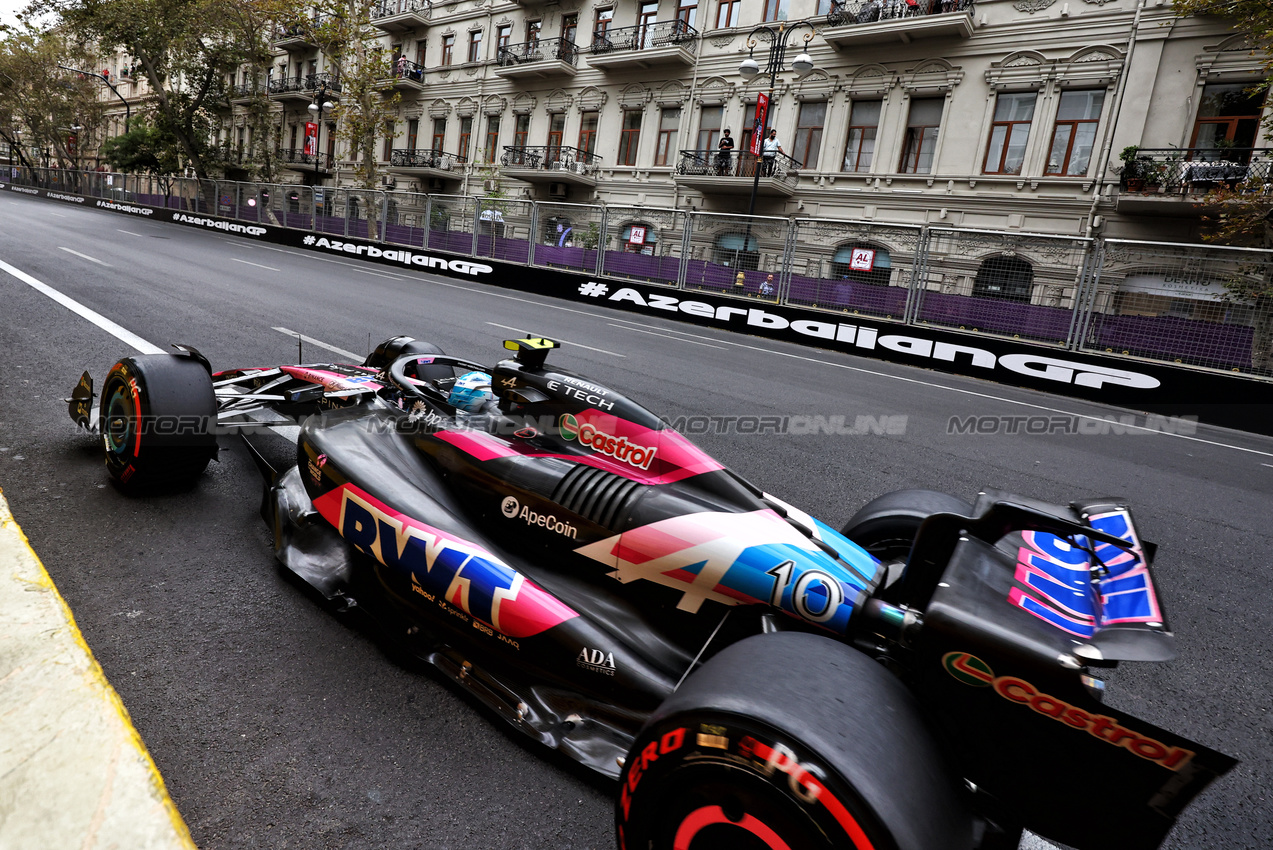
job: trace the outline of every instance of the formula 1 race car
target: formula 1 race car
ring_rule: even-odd
[[[1084,850],[1157,848],[1182,808],[1235,760],[1102,704],[1105,672],[1122,661],[1169,661],[1175,649],[1150,568],[1156,547],[1140,538],[1126,501],[1108,496],[1055,505],[987,489],[972,504],[932,491],[899,491],[871,500],[839,531],[743,480],[619,391],[546,362],[555,341],[533,337],[504,343],[515,356],[486,367],[405,336],[380,344],[364,363],[213,370],[197,350],[123,358],[104,380],[96,420],[111,477],[126,491],[162,488],[192,482],[218,451],[218,434],[260,427],[263,415],[300,421],[296,464],[279,473],[253,448],[266,484],[261,514],[273,531],[277,559],[340,610],[366,611],[396,644],[425,659],[525,734],[618,781],[617,836],[621,848],[894,848],[898,850],[1015,847],[1023,828]],[[69,401],[72,418],[93,428],[94,388],[86,373]]]

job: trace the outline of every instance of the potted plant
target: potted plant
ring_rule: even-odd
[[[1129,145],[1120,152],[1119,158],[1124,163],[1121,172],[1125,188],[1129,191],[1136,192],[1141,191],[1144,187],[1144,179],[1141,169],[1141,163],[1136,159],[1140,148],[1136,145]]]

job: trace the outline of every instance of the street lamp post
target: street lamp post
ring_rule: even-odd
[[[58,65],[58,68],[85,76],[91,76],[100,79],[121,101],[124,105],[125,109],[125,136],[129,132],[130,116],[131,112],[129,102],[118,91],[105,75],[64,66]]]
[[[319,170],[320,144],[323,113],[331,110],[335,104],[326,99],[327,90],[324,82],[315,98],[307,107],[309,111],[315,114],[316,120],[314,142],[314,186],[319,185]]]
[[[754,214],[760,175],[760,164],[763,159],[763,144],[768,131],[768,118],[778,72],[782,70],[789,39],[793,33],[804,30],[802,37],[805,49],[792,61],[792,68],[800,80],[814,69],[813,62],[807,51],[807,46],[817,31],[808,21],[802,20],[790,25],[780,21],[777,29],[764,25],[756,28],[748,35],[749,56],[740,64],[739,73],[749,82],[763,71],[754,58],[754,50],[761,38],[770,42],[767,64],[763,70],[769,74],[769,85],[766,106],[762,113],[758,136],[753,134],[753,147],[762,155],[753,162],[753,184],[748,209],[748,216]],[[744,244],[744,252],[748,246]]]

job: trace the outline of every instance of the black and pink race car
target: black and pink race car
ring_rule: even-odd
[[[101,433],[109,474],[127,491],[189,484],[216,454],[218,435],[259,426],[262,415],[301,421],[296,464],[280,473],[252,450],[266,483],[262,509],[280,562],[339,610],[363,612],[397,645],[427,660],[518,730],[619,782],[615,819],[621,848],[856,848],[860,850],[1015,847],[1023,828],[1084,850],[1157,848],[1182,808],[1235,760],[1102,704],[1105,673],[1121,661],[1169,661],[1175,649],[1151,571],[1154,546],[1140,538],[1125,500],[1102,497],[1055,505],[988,489],[970,503],[932,491],[896,491],[869,502],[839,531],[743,480],[623,393],[546,362],[556,342],[533,337],[504,343],[516,355],[488,368],[408,337],[394,337],[358,365],[322,364],[214,371],[196,349],[122,359],[104,380],[95,421],[93,383],[86,373],[70,400],[71,416]]]

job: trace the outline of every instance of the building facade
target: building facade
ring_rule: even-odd
[[[422,192],[483,195],[496,179],[515,198],[747,213],[756,188],[755,213],[1061,234],[1193,240],[1198,230],[1197,196],[1220,181],[1268,173],[1260,100],[1243,91],[1261,77],[1260,59],[1222,18],[1177,18],[1163,0],[617,0],[613,1],[381,0],[373,15],[374,32],[390,53],[386,87],[402,97],[378,147],[386,187]],[[275,32],[276,64],[257,86],[238,80],[223,114],[222,142],[242,149],[251,142],[243,105],[263,87],[277,113],[274,133],[289,180],[352,186],[352,170],[329,115],[318,121],[308,108],[320,90],[338,100],[340,82],[301,25]],[[782,147],[772,163],[751,153],[757,98],[770,94],[769,41],[748,36],[758,26],[785,30],[787,67],[777,73],[766,120]],[[814,70],[799,79],[790,63],[805,50]],[[749,81],[738,70],[750,54],[762,71]],[[1129,145],[1141,148],[1130,170],[1118,156]],[[722,154],[718,143],[727,128],[736,147]]]

